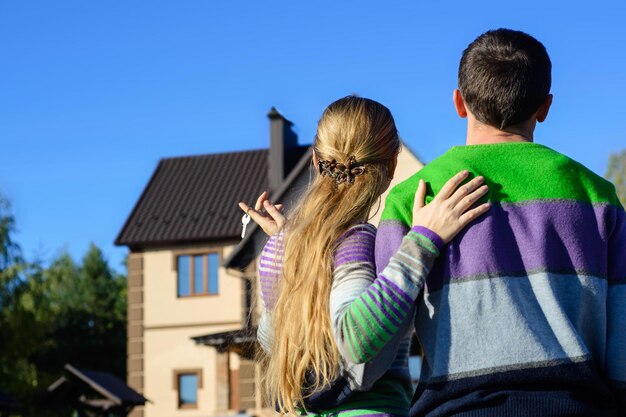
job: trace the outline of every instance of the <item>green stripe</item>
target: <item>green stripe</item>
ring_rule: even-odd
[[[366,361],[371,352],[371,350],[368,345],[367,332],[361,330],[363,319],[358,309],[353,308],[359,300],[357,299],[348,311],[347,317],[349,317],[350,321],[349,331],[353,336],[349,339],[357,341],[352,347],[351,351],[356,351],[356,358],[358,362]]]
[[[382,314],[379,316],[385,325],[389,327],[390,330],[394,332],[397,331],[397,326],[392,323],[386,314]],[[364,300],[373,310],[380,310],[378,306],[374,302],[374,301],[369,293],[365,293]],[[388,303],[394,306],[399,310],[402,310],[391,298],[383,293],[382,295],[385,300],[380,300],[382,304]],[[386,312],[398,321],[402,321],[403,317],[399,317],[390,309]]]
[[[367,359],[372,358],[381,350],[385,343],[387,341],[391,338],[389,334],[385,334],[384,340],[380,340],[377,336],[378,331],[371,325],[371,319],[374,320],[371,314],[369,314],[370,320],[365,317],[365,314],[369,313],[366,307],[360,305],[360,303],[355,303],[354,305],[357,317],[361,317],[361,326],[365,332],[364,336],[365,342],[364,347],[366,351]],[[384,331],[382,328],[381,333]],[[362,311],[363,308],[366,311]]]
[[[340,417],[358,416],[366,414],[378,413],[382,413],[398,415],[407,415],[410,407],[411,398],[408,392],[413,390],[410,384],[405,384],[395,379],[383,377],[373,385],[373,386],[368,392],[354,392],[347,402],[338,407],[315,415],[327,417],[333,414],[341,413]]]
[[[370,295],[364,294],[362,299],[365,304],[375,311],[379,311],[382,313],[378,317],[386,327],[390,329],[390,331],[395,332],[398,330],[398,327],[391,322],[389,318],[384,314],[374,302]]]
[[[424,236],[418,233],[414,232],[409,232],[407,235],[408,238],[414,241],[421,247],[429,251],[436,256],[439,256],[439,251],[436,246],[431,240]]]
[[[462,170],[467,169],[474,175],[483,175],[490,189],[488,195],[490,201],[496,203],[515,203],[536,200],[570,200],[593,204],[597,203],[618,204],[614,186],[577,162],[543,145],[531,143],[504,143],[500,144],[478,145],[454,147],[444,154],[430,163],[417,173],[390,191],[381,220],[398,220],[411,225],[412,207],[415,193],[420,179],[424,179],[428,183],[427,204],[433,197],[452,176]]]
[[[360,362],[362,358],[361,353],[361,348],[358,353],[354,350],[360,345],[354,341],[356,336],[349,330],[353,328],[356,324],[350,314],[347,314],[343,322],[343,332],[346,338],[347,344],[353,359],[357,362]]]

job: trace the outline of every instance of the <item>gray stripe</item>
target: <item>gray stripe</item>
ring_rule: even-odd
[[[573,199],[559,199],[555,198],[553,199],[538,199],[526,200],[515,202],[494,202],[493,205],[499,205],[502,207],[517,207],[535,204],[558,204],[562,203],[569,204],[577,204],[595,207],[607,207],[611,206],[615,207],[616,206],[608,202],[585,202]]]
[[[481,280],[465,282],[461,285],[445,285],[441,291],[430,293],[426,290],[417,300],[418,308],[416,329],[434,378],[450,375],[536,362],[591,356],[600,364],[605,363],[607,318],[606,303],[608,287],[606,279],[590,276],[562,275],[539,273],[528,277],[503,277],[497,280]]]
[[[431,378],[429,382],[432,383],[457,380],[460,379],[504,372],[520,370],[534,369],[558,366],[564,364],[581,363],[594,360],[589,356],[579,356],[581,357],[548,360],[533,362],[481,369],[479,370],[457,373],[439,377]]]
[[[608,291],[608,331],[607,354],[607,371],[610,378],[617,381],[626,381],[626,285],[610,285]]]
[[[543,273],[548,273],[556,275],[571,275],[572,270],[563,271],[553,270],[549,270],[546,268],[540,268],[532,270],[521,271],[517,274],[507,274],[506,278],[525,278],[532,275]],[[486,273],[484,274],[480,274],[458,278],[453,279],[455,280],[450,280],[450,278],[446,278],[446,284],[450,284],[453,285],[471,281],[491,279],[497,279],[503,276],[499,273],[494,273],[490,274]],[[606,280],[608,277],[594,275],[592,272],[583,270],[575,270],[577,276],[593,276],[600,279]]]

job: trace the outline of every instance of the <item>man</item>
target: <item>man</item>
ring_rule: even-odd
[[[414,195],[420,179],[428,182],[430,199],[457,172],[466,168],[474,175],[482,175],[489,186],[490,213],[478,219],[450,243],[437,260],[416,303],[415,329],[424,352],[422,372],[411,410],[411,416],[626,416],[626,219],[612,185],[562,154],[533,142],[536,123],[545,121],[551,104],[551,63],[544,46],[530,35],[502,28],[479,36],[463,53],[453,102],[459,116],[467,119],[466,146],[455,147],[390,192],[376,239],[377,270],[382,272],[410,226]]]

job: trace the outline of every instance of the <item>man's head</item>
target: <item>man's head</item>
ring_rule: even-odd
[[[499,29],[486,32],[481,35],[468,46],[463,53],[459,67],[458,82],[460,93],[467,108],[479,122],[504,130],[527,121],[536,113],[549,97],[551,82],[551,62],[544,46],[533,37],[522,32],[505,29]]]

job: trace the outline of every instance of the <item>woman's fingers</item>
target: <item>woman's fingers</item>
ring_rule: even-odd
[[[470,195],[478,189],[484,183],[484,179],[482,176],[478,176],[467,183],[459,187],[452,195],[448,200],[452,207],[458,206],[466,197]],[[468,208],[466,208],[461,211],[463,211]]]
[[[488,191],[488,185],[483,185],[469,194],[463,198],[461,200],[455,207],[458,213],[461,214],[468,210],[475,203],[483,197]]]
[[[263,204],[266,199],[267,201],[267,193],[265,190],[258,198],[254,206],[255,210],[259,211],[263,208]]]
[[[448,199],[456,189],[469,175],[469,171],[465,170],[458,173],[445,183],[445,184],[441,189],[439,193],[435,197],[435,199],[442,200]]]
[[[417,190],[415,194],[414,205],[414,211],[417,207],[417,209],[421,208],[425,206],[426,189],[426,185],[423,179],[420,179],[419,184]]]
[[[460,216],[459,220],[462,227],[464,227],[471,222],[480,216],[486,213],[491,207],[491,203],[485,203],[473,209],[466,212]]]
[[[270,200],[264,200],[263,205],[268,214],[271,216],[278,226],[280,228],[284,225],[286,221],[284,215],[278,210],[276,206],[272,205],[269,201]]]

